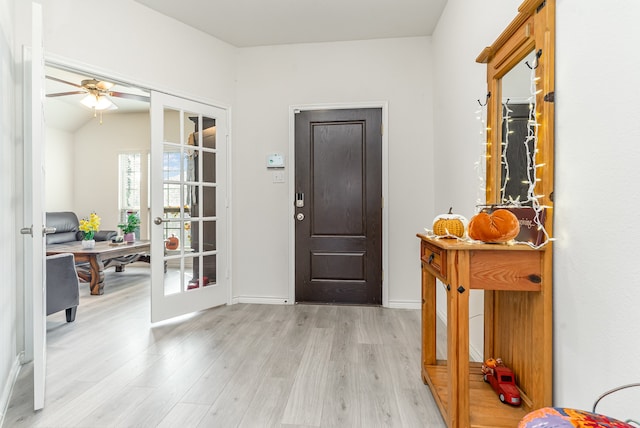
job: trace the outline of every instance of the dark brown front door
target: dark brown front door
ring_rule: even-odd
[[[378,108],[365,109],[346,109],[298,112],[295,117],[295,163],[296,221],[295,254],[296,302],[306,302],[358,304],[382,304],[382,298],[382,111]]]

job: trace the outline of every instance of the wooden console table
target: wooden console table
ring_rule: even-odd
[[[47,246],[46,253],[48,255],[64,253],[70,253],[74,254],[76,264],[89,263],[90,268],[89,272],[85,272],[81,269],[78,270],[78,276],[85,281],[90,282],[90,290],[92,295],[100,295],[104,294],[104,271],[105,267],[114,264],[117,271],[122,271],[124,264],[139,260],[149,262],[150,245],[150,241],[137,241],[129,244],[113,245],[107,241],[100,241],[95,243],[95,248],[91,249],[83,249],[81,245],[81,240],[76,242],[63,244],[52,244]]]
[[[544,249],[535,250],[525,245],[474,244],[449,239],[434,239],[418,233],[421,243],[420,255],[422,264],[422,379],[429,387],[448,427],[514,427],[529,410],[551,405],[552,383],[552,313],[551,280],[546,281],[543,269]],[[501,403],[492,388],[484,382],[480,368],[481,363],[469,363],[469,294],[472,289],[484,290],[484,358],[499,357],[514,371],[523,402],[518,408]],[[447,360],[436,360],[436,279],[440,280],[446,289],[447,311]]]

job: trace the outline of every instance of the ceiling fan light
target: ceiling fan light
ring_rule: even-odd
[[[97,97],[91,94],[87,94],[80,102],[88,108],[95,108],[97,104]]]
[[[111,100],[108,96],[104,95],[101,95],[97,97],[97,101],[96,110],[115,110],[118,108]]]
[[[113,110],[118,108],[107,96],[103,95],[99,95],[87,94],[80,102],[87,107],[92,109],[99,110]]]

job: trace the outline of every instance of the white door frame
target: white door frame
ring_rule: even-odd
[[[44,99],[44,80],[42,7],[39,3],[31,2],[31,47],[23,50],[25,70],[23,76],[24,86],[23,99],[25,103],[24,114],[24,163],[23,176],[24,198],[23,227],[30,228],[31,237],[25,237],[24,252],[24,266],[25,302],[24,308],[25,330],[25,361],[33,359],[33,408],[38,411],[44,407],[45,397],[46,371],[46,279],[44,239],[44,170],[44,119],[43,115]]]
[[[289,145],[288,156],[289,172],[288,176],[289,188],[289,243],[288,247],[289,269],[289,295],[287,304],[295,304],[295,208],[294,204],[295,192],[295,114],[300,111],[319,110],[357,109],[368,108],[380,108],[382,112],[382,125],[383,129],[382,142],[382,195],[384,203],[382,209],[382,303],[383,307],[389,307],[388,286],[388,229],[388,141],[388,101],[374,101],[370,102],[363,102],[328,104],[315,104],[293,105],[289,107]]]
[[[104,77],[114,81],[148,90],[153,90],[169,94],[225,109],[227,113],[228,133],[227,141],[228,145],[227,154],[227,182],[228,188],[227,193],[228,207],[227,236],[228,266],[224,274],[228,277],[229,296],[232,296],[232,262],[231,258],[232,252],[232,191],[232,184],[231,180],[232,126],[231,107],[223,103],[206,98],[185,93],[181,91],[153,86],[113,71],[93,66],[65,57],[44,52],[45,65],[47,65],[81,73]],[[34,323],[39,323],[39,319],[26,319],[33,314],[35,299],[44,299],[44,296],[34,296],[31,290],[25,290],[25,342],[27,358],[32,353],[45,353],[45,344],[40,340],[35,349],[30,349],[26,343],[34,340]],[[46,324],[46,316],[42,315],[42,322]]]
[[[60,55],[44,53],[45,65],[69,70],[73,72],[84,73],[109,80],[114,82],[136,87],[150,92],[155,91],[182,98],[226,110],[227,132],[227,174],[226,178],[227,190],[227,220],[226,247],[228,252],[227,265],[220,275],[224,274],[227,279],[229,300],[226,304],[231,304],[233,295],[232,260],[232,207],[232,153],[233,147],[232,114],[231,107],[227,104],[204,97],[194,95],[177,90],[149,84],[114,71],[90,65]]]

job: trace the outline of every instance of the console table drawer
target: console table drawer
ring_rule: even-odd
[[[432,271],[434,275],[442,279],[446,279],[447,272],[446,271],[446,251],[425,241],[422,241],[421,246],[421,259],[424,267]]]

